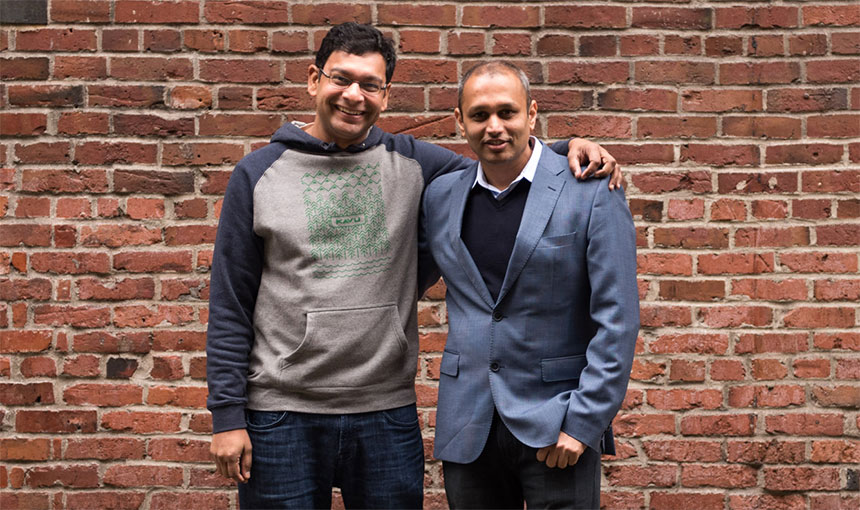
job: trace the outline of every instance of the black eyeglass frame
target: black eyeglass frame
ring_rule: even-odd
[[[333,76],[328,74],[323,69],[316,67],[321,74],[329,79],[332,85],[340,89],[347,89],[354,83],[358,83],[360,89],[363,94],[370,96],[378,96],[383,94],[388,87],[388,84],[381,85],[373,82],[363,82],[349,78],[339,74]],[[341,84],[336,81],[335,79],[342,80],[349,83]],[[366,87],[370,87],[376,90],[367,90]]]

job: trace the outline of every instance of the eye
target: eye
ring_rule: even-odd
[[[507,110],[502,110],[499,114],[501,118],[509,119],[515,116],[517,112],[515,110],[505,109]]]
[[[475,113],[474,113],[470,116],[473,121],[479,122],[483,121],[487,119],[487,113],[485,112],[477,112]]]
[[[346,87],[350,86],[354,81],[341,75],[332,75],[331,81],[336,85],[342,87]]]
[[[378,84],[370,82],[363,82],[359,84],[359,85],[362,90],[369,93],[377,93],[381,90],[381,86]]]

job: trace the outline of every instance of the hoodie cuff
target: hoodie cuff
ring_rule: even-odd
[[[246,429],[245,410],[244,404],[235,405],[225,406],[211,409],[213,434],[236,429]]]

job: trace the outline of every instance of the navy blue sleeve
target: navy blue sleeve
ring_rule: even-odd
[[[270,145],[243,158],[232,173],[224,196],[214,249],[210,281],[209,318],[206,343],[208,396],[207,405],[213,416],[213,433],[245,427],[246,386],[250,353],[254,340],[253,315],[263,267],[263,240],[254,233],[254,212],[253,193],[256,183],[267,167],[283,150],[276,145]]]

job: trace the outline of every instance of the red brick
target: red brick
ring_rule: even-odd
[[[833,54],[855,55],[860,54],[860,32],[851,32],[845,33],[840,32],[832,34],[832,50]]]
[[[637,124],[637,137],[646,139],[653,138],[707,138],[715,136],[717,131],[717,119],[713,117],[664,117],[639,117]]]
[[[113,411],[105,413],[102,417],[101,422],[102,427],[110,430],[125,431],[135,434],[172,433],[176,433],[180,431],[180,427],[182,414],[178,412],[173,412],[163,413],[159,412],[123,411]]]
[[[765,408],[797,406],[802,406],[806,403],[804,388],[800,386],[792,385],[782,385],[778,386],[734,386],[729,389],[728,402],[728,406],[739,408],[746,407]]]
[[[85,378],[86,377],[97,377],[101,374],[100,367],[100,358],[92,355],[82,355],[64,359],[62,370],[63,375]]]
[[[380,4],[376,6],[378,18],[378,23],[388,25],[418,25],[451,26],[456,25],[456,6],[452,5],[408,4]]]
[[[21,30],[16,33],[16,50],[21,51],[59,52],[64,51],[69,52],[93,50],[96,46],[96,30],[76,29],[49,29]]]
[[[12,301],[26,300],[45,301],[51,299],[52,285],[50,280],[39,278],[31,278],[25,279],[21,278],[11,279],[0,279],[0,299],[7,302]]]
[[[659,53],[659,40],[657,37],[648,35],[626,35],[620,37],[620,54],[623,56],[636,56],[655,55]]]
[[[52,343],[52,333],[48,330],[39,330],[13,331],[0,331],[0,352],[7,353],[24,353],[28,352],[32,353],[45,351],[51,347]]]
[[[21,361],[19,368],[22,376],[26,378],[37,377],[55,377],[57,373],[56,362],[51,358],[44,356],[29,356]]]
[[[18,106],[41,107],[39,106],[60,107],[68,106],[71,107],[79,107],[84,105],[84,88],[79,85],[11,85],[7,88],[9,104]]]
[[[678,306],[673,307],[669,306],[643,306],[640,311],[640,322],[643,327],[658,327],[681,326],[689,326],[692,322],[692,318],[690,308]]]
[[[51,231],[50,226],[46,225],[22,224],[9,224],[0,226],[0,246],[13,247],[19,246],[34,247],[41,247],[50,246],[51,242]]]
[[[462,11],[461,25],[470,27],[508,28],[512,27],[523,28],[530,28],[539,26],[539,19],[540,13],[538,8],[533,6],[520,7],[516,6],[463,6]]]
[[[553,27],[583,29],[601,29],[624,28],[626,24],[626,9],[622,6],[603,6],[589,5],[585,6],[567,5],[544,6],[545,27]]]
[[[165,213],[164,199],[136,198],[131,197],[127,199],[125,211],[128,217],[134,219],[144,219],[163,218]]]
[[[272,33],[272,51],[276,53],[298,53],[307,52],[309,48],[308,38],[308,34],[303,31],[295,31],[289,32],[281,31]]]
[[[0,133],[4,136],[38,136],[43,134],[47,128],[47,118],[45,114],[29,113],[12,113],[4,112],[0,114]]]
[[[666,247],[687,248],[685,249],[709,248],[722,249],[728,247],[728,230],[721,228],[676,227],[669,228],[654,228],[654,242],[655,246]]]
[[[705,54],[709,56],[718,57],[725,57],[739,55],[743,55],[743,38],[735,36],[712,36],[705,39]]]
[[[661,299],[673,301],[711,301],[720,300],[725,297],[725,285],[723,281],[717,280],[683,281],[684,280],[661,280],[659,283],[659,295]]]
[[[860,496],[843,496],[836,494],[825,494],[823,495],[813,494],[809,496],[811,510],[852,510],[860,506]]]
[[[51,3],[51,20],[55,22],[101,23],[110,21],[110,2],[105,0],[53,0]]]
[[[699,36],[693,36],[668,34],[664,36],[664,53],[667,55],[684,55],[697,56],[702,54],[702,38]]]
[[[171,510],[175,508],[183,508],[191,510],[205,510],[215,508],[230,508],[233,503],[228,492],[188,492],[178,493],[160,492],[153,495],[151,501],[151,506],[152,510]]]
[[[742,228],[735,231],[735,247],[782,247],[805,246],[810,244],[810,237],[807,227],[789,227],[785,228]]]
[[[182,468],[172,467],[141,465],[136,466],[126,465],[116,465],[108,467],[104,474],[104,484],[108,486],[127,487],[177,486],[182,485]]]
[[[772,89],[768,90],[766,110],[770,112],[785,112],[796,113],[835,110],[842,110],[847,108],[847,91],[843,89],[802,89],[792,88],[790,89]]]
[[[823,115],[821,116],[812,116],[807,119],[807,132],[809,137],[824,138],[847,138],[860,136],[860,115]],[[854,181],[860,181],[859,177]]]
[[[821,440],[812,442],[812,448],[810,458],[811,462],[822,463],[851,463],[856,464],[860,463],[860,441],[854,440]]]
[[[843,416],[838,414],[806,414],[797,413],[793,414],[771,415],[765,417],[766,432],[770,434],[782,434],[806,436],[838,436],[843,434]]]
[[[209,441],[174,438],[154,439],[149,442],[148,449],[148,454],[151,459],[157,461],[190,462],[210,462],[209,449],[210,445]]]
[[[638,272],[641,274],[655,274],[686,275],[688,276],[692,274],[692,257],[688,254],[649,253],[645,254],[640,253],[637,257]]]
[[[860,405],[860,390],[857,386],[841,385],[831,385],[829,386],[816,386],[812,388],[812,396],[813,400],[823,407],[840,407],[850,409],[857,409]]]
[[[712,203],[710,212],[711,220],[718,221],[742,221],[746,219],[747,215],[746,207],[742,201],[729,199],[719,199]]]
[[[600,63],[594,63],[585,61],[579,62],[551,61],[549,65],[549,76],[548,83],[555,84],[590,84],[623,83],[629,80],[629,67],[626,62],[610,61],[604,61]]]
[[[111,280],[88,278],[83,278],[76,282],[77,293],[80,300],[117,300],[150,299],[154,296],[154,280],[150,278],[140,278],[136,279],[130,278]]]
[[[678,475],[676,466],[670,465],[653,465],[648,467],[631,465],[613,465],[611,464],[604,467],[604,473],[610,486],[645,487],[670,487],[676,484]]]
[[[551,115],[548,119],[548,125],[547,132],[548,136],[556,138],[579,137],[608,138],[632,138],[632,126],[630,117],[612,116],[578,115],[574,116],[560,115]]]
[[[680,162],[693,162],[717,167],[732,166],[758,166],[760,161],[759,147],[755,145],[717,145],[688,143],[681,146]]]
[[[165,8],[160,2],[139,0],[118,0],[115,5],[114,20],[118,23],[153,24],[166,24],[197,23],[199,19],[199,8],[197,2],[186,1],[172,2],[169,8]]]
[[[140,386],[134,385],[100,384],[90,384],[86,383],[72,386],[66,388],[63,393],[64,399],[67,404],[74,405],[95,405],[101,407],[123,406],[133,404],[138,404],[142,403],[143,397],[143,390]]]
[[[162,239],[161,228],[147,228],[141,225],[127,224],[105,224],[107,225],[85,226],[81,227],[80,238],[80,244],[84,246],[97,247],[103,246],[113,248],[125,246],[148,245],[160,243]]]
[[[47,404],[54,404],[53,388],[53,384],[48,381],[43,383],[27,383],[23,384],[7,383],[0,383],[0,404],[8,406],[15,406]]]
[[[60,79],[72,78],[92,80],[101,80],[107,77],[106,59],[103,57],[60,56],[56,56],[54,66],[54,77]]]
[[[63,465],[61,466],[39,466],[31,468],[27,470],[26,482],[27,486],[34,488],[49,487],[57,486],[73,488],[91,488],[98,487],[99,483],[98,467],[95,465]]]
[[[18,218],[29,218],[46,217],[50,215],[50,199],[46,198],[28,197],[20,197],[16,203],[14,216]]]
[[[843,26],[856,25],[860,24],[860,12],[848,5],[814,5],[810,6],[804,6],[802,13],[804,22],[804,26],[828,25],[833,26]]]
[[[739,340],[734,348],[735,353],[739,354],[780,353],[793,353],[804,352],[808,350],[808,335],[804,333],[748,333],[739,336]]]
[[[771,308],[762,306],[717,306],[699,309],[699,319],[707,326],[713,328],[738,327],[752,326],[757,327],[767,326],[771,324],[773,320],[773,311]]]
[[[855,58],[847,60],[819,60],[806,62],[809,83],[857,83],[860,79],[860,66]]]
[[[185,374],[181,358],[176,356],[172,356],[168,357],[153,357],[153,365],[149,376],[157,380],[175,380],[183,378]]]
[[[681,418],[681,434],[693,436],[752,436],[755,432],[756,415],[752,414],[732,414],[728,415],[696,416],[688,416]]]
[[[733,463],[764,464],[795,464],[802,463],[805,459],[806,446],[804,442],[798,441],[783,441],[774,439],[769,441],[729,441],[727,445],[727,453],[726,460]]]
[[[204,81],[222,83],[258,83],[277,82],[281,81],[280,70],[277,60],[248,60],[206,59],[200,61],[200,78]]]
[[[108,273],[110,269],[110,261],[109,257],[106,253],[84,252],[77,253],[57,252],[43,252],[39,253],[32,253],[30,263],[33,271],[60,274]]]
[[[841,200],[837,201],[837,218],[860,218],[860,199],[848,199],[846,200]]]
[[[143,35],[143,48],[145,52],[160,53],[169,53],[181,50],[181,34],[179,30],[144,30]]]
[[[207,395],[208,391],[206,387],[178,387],[156,386],[149,389],[147,400],[147,404],[159,406],[163,405],[187,407],[205,408]]]
[[[786,201],[776,200],[757,200],[752,202],[752,207],[753,217],[760,219],[785,219],[788,215],[788,204]]]
[[[718,90],[687,90],[682,95],[682,107],[683,111],[700,112],[750,112],[761,111],[763,106],[761,92],[756,90],[739,90],[722,89]]]
[[[531,55],[531,38],[529,34],[515,33],[498,33],[493,35],[492,48],[492,54],[497,55],[526,56]]]
[[[678,353],[715,354],[726,354],[728,347],[728,337],[723,334],[703,334],[691,333],[689,334],[671,334],[661,335],[649,344],[650,352],[657,354]]]
[[[15,430],[20,433],[94,433],[96,429],[97,411],[80,411],[20,410],[16,412]]]
[[[708,441],[664,440],[649,440],[642,442],[644,451],[649,459],[655,461],[688,462],[719,462],[722,457],[720,442]]]
[[[399,51],[403,53],[427,53],[429,54],[438,53],[440,49],[440,35],[438,31],[420,30],[406,30],[404,29],[399,31],[400,39]]]
[[[241,114],[204,114],[199,120],[199,135],[207,135],[249,136],[269,136],[280,127],[281,121],[279,115]]]
[[[161,253],[143,252],[122,252],[115,255],[113,263],[115,269],[133,272],[160,272],[164,271],[177,272],[187,272],[191,271],[191,253],[186,251],[178,252],[165,252]]]
[[[316,3],[314,4],[293,4],[292,9],[293,23],[316,25],[333,25],[353,21],[359,23],[371,23],[371,6],[359,4]]]
[[[705,380],[705,363],[702,361],[690,361],[676,359],[672,361],[669,380],[676,381],[701,382]]]
[[[719,8],[715,10],[716,17],[715,27],[719,29],[760,28],[790,28],[798,26],[798,11],[797,7],[775,6],[767,7],[737,7]]]
[[[787,312],[783,318],[783,322],[786,327],[795,328],[852,328],[855,324],[855,308],[847,307],[798,307]]]
[[[696,390],[681,389],[661,390],[647,390],[647,398],[648,402],[653,408],[661,410],[673,410],[677,411],[681,410],[700,409],[717,409],[721,407],[723,399],[721,390],[716,389]]]
[[[738,381],[743,380],[746,376],[746,372],[743,363],[737,360],[728,360],[720,359],[712,361],[709,372],[711,379],[715,381]]]
[[[638,188],[640,192],[654,194],[672,191],[691,191],[694,193],[703,193],[711,191],[711,176],[709,172],[703,171],[692,171],[681,173],[655,172],[637,173],[631,176],[633,184]]]
[[[702,85],[713,84],[715,80],[715,65],[707,62],[662,61],[651,62],[639,61],[634,64],[636,82],[644,83],[671,84],[697,84]]]
[[[631,27],[638,28],[670,29],[683,30],[707,30],[711,28],[712,11],[708,8],[687,8],[665,7],[658,8],[652,7],[633,7],[632,12],[632,18]]]
[[[698,510],[722,510],[724,507],[724,495],[711,493],[668,493],[651,491],[650,502],[650,509],[685,509],[694,508]],[[624,508],[644,508],[644,505],[637,506],[623,507]]]
[[[837,490],[841,487],[838,468],[787,467],[764,468],[763,472],[764,478],[764,489],[774,491],[802,491],[813,490],[818,491]]]
[[[0,79],[5,80],[43,80],[48,77],[49,69],[49,63],[48,58],[39,57],[27,58],[7,57],[5,58],[0,58]]]
[[[51,447],[50,440],[45,438],[5,438],[0,441],[0,460],[9,461],[42,461],[51,459]]]
[[[175,57],[110,57],[111,76],[119,80],[146,81],[189,80],[194,79],[194,71],[191,59]]]
[[[753,467],[738,465],[717,466],[697,465],[683,465],[681,476],[681,485],[685,487],[717,487],[731,489],[755,487],[757,483],[757,469]]]
[[[745,173],[732,172],[730,173],[721,173],[717,175],[718,185],[718,191],[721,193],[784,193],[797,191],[797,174],[793,172],[767,172]]]
[[[19,490],[17,491],[6,491],[0,492],[0,508],[7,510],[48,510],[52,508],[49,493],[24,492]],[[5,487],[5,466],[0,469],[0,487]]]
[[[723,118],[723,133],[727,136],[732,136],[752,138],[783,139],[796,139],[800,137],[801,131],[801,123],[800,119],[785,117],[737,117],[727,116]]]
[[[598,94],[598,104],[602,109],[613,110],[640,111],[655,111],[672,112],[676,111],[677,93],[673,91],[658,89],[611,89]],[[645,118],[639,118],[640,137],[642,135],[642,124]],[[695,118],[687,118],[684,122],[693,122]],[[656,120],[661,118],[655,117],[648,119]]]
[[[65,494],[66,507],[70,510],[89,510],[95,508],[110,508],[116,510],[137,510],[143,503],[146,495],[142,492],[127,492],[129,491],[115,492],[89,490],[88,491],[72,492]]]
[[[814,295],[816,300],[823,301],[860,301],[860,280],[834,280],[818,280],[814,282]]]
[[[845,192],[860,193],[860,171],[806,171],[801,174],[801,190],[805,192],[838,193]]]
[[[857,258],[854,254],[836,253],[806,252],[800,253],[780,253],[780,265],[793,272],[808,273],[847,273],[856,272],[858,268]]]

